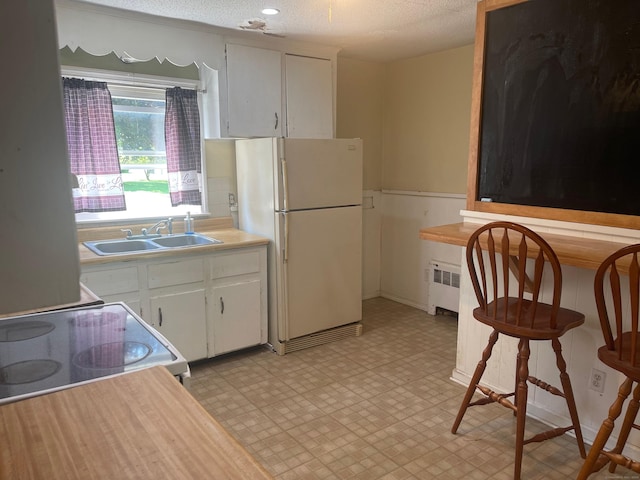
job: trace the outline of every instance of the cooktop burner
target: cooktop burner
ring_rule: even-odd
[[[151,352],[151,346],[138,342],[113,342],[94,346],[75,355],[73,359],[73,364],[80,367],[87,368],[114,368],[132,364],[140,361],[147,357]]]
[[[45,359],[34,359],[14,363],[0,368],[0,385],[19,385],[39,381],[47,378],[53,375],[59,371],[61,367],[61,363],[53,360]]]
[[[27,320],[19,324],[11,323],[7,325],[0,325],[0,342],[11,342],[27,340],[48,334],[55,328],[55,325],[47,321]]]

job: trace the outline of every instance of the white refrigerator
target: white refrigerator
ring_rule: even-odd
[[[325,139],[260,138],[236,141],[236,160],[238,191],[239,229],[267,237],[271,240],[268,251],[269,282],[269,342],[279,354],[361,333],[362,265],[362,141],[358,139]]]

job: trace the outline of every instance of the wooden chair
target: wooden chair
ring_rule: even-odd
[[[640,463],[625,457],[622,453],[632,428],[640,429],[635,423],[640,403],[640,338],[639,321],[640,299],[640,268],[638,258],[640,243],[622,248],[603,261],[596,273],[594,283],[596,304],[605,343],[598,351],[598,357],[604,364],[621,373],[626,377],[619,388],[618,395],[608,412],[608,416],[603,422],[577,479],[585,479],[592,473],[598,471],[610,463],[609,470],[612,474],[619,464],[640,474]],[[609,451],[603,449],[614,427],[614,422],[620,415],[625,401],[631,392],[634,383],[638,383],[633,390],[633,395],[628,405],[615,448]],[[623,295],[623,284],[627,286],[627,295]],[[621,278],[628,271],[628,282]]]
[[[513,410],[516,417],[516,438],[514,480],[520,478],[524,444],[555,438],[570,430],[574,431],[581,456],[585,458],[586,454],[573,393],[559,339],[566,331],[584,324],[584,314],[559,307],[562,287],[562,275],[559,260],[548,243],[537,234],[524,226],[509,222],[493,222],[479,228],[469,237],[466,253],[467,263],[472,283],[479,305],[473,312],[475,318],[493,329],[488,343],[476,368],[451,431],[456,433],[468,407],[496,403]],[[528,389],[528,382],[553,394],[565,398],[572,423],[569,427],[556,428],[524,439]],[[516,384],[514,392],[504,394],[495,392],[479,384],[500,333],[519,339],[518,352],[516,360]],[[529,375],[528,362],[530,354],[529,342],[533,341],[550,340],[555,354],[562,390]],[[552,278],[552,300],[549,304],[540,302],[541,290],[545,268],[550,271]],[[480,400],[472,401],[476,390],[484,395]],[[527,258],[533,271],[531,278],[527,274]]]

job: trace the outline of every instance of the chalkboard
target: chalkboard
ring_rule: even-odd
[[[531,0],[486,13],[477,187],[477,200],[513,204],[621,214],[640,215],[640,0]]]

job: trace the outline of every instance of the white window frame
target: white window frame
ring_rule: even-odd
[[[197,91],[200,120],[201,160],[201,186],[202,203],[200,207],[200,213],[193,216],[208,215],[208,200],[203,118],[203,90],[200,81],[194,80],[117,72],[105,70],[66,66],[61,65],[61,76],[79,78],[91,81],[107,82],[108,86],[114,86],[121,91],[128,87],[162,89],[177,87],[188,89],[193,89]],[[76,223],[80,225],[91,226],[118,224],[125,222],[135,223],[141,221],[146,221],[159,218],[159,214],[155,213],[144,216],[129,214],[125,211],[113,212],[86,213],[76,214]],[[184,205],[180,212],[173,213],[167,212],[166,216],[174,216],[181,215],[187,211],[193,211],[194,206]]]

